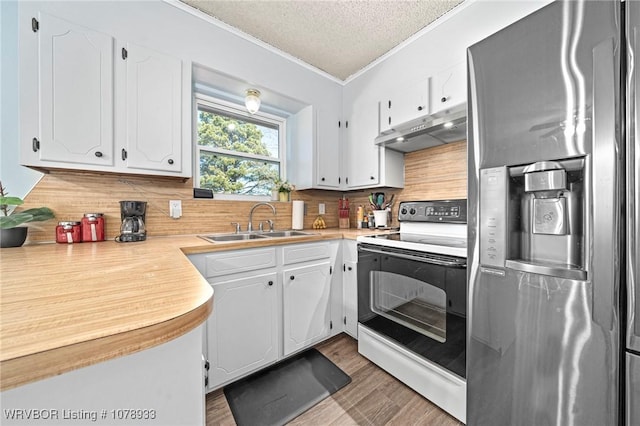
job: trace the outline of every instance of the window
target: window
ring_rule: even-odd
[[[241,106],[202,96],[197,98],[196,168],[197,172],[195,183],[196,187],[210,189],[217,194],[256,196],[270,196],[273,182],[282,177],[284,168],[282,159],[284,150],[285,119],[261,112],[251,115]]]

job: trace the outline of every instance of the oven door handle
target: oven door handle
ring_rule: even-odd
[[[453,260],[450,261],[441,259],[431,258],[410,255],[410,254],[394,252],[379,250],[368,247],[359,247],[359,250],[379,254],[388,255],[405,259],[426,263],[449,267],[462,268],[466,268],[466,262],[453,261]]]

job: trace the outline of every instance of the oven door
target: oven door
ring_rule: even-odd
[[[466,378],[466,259],[361,243],[358,246],[358,322],[369,329],[390,339],[414,353],[438,364],[461,377]]]

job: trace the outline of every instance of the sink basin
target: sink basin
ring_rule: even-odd
[[[299,236],[314,235],[311,233],[301,231],[291,230],[285,230],[287,231],[283,231],[265,232],[263,235],[270,238],[287,237]]]
[[[313,235],[315,234],[302,231],[290,230],[283,230],[285,231],[263,232],[239,233],[199,235],[199,237],[210,242],[222,242],[239,241],[259,239],[272,238],[292,237],[299,236]]]
[[[260,234],[220,234],[218,235],[201,235],[200,237],[211,242],[239,241],[246,240],[261,239],[266,238]]]

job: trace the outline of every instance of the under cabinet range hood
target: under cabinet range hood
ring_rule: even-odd
[[[380,134],[374,141],[376,145],[403,152],[410,152],[457,141],[466,140],[467,136],[467,108],[466,103],[436,114],[425,116],[408,121]]]

